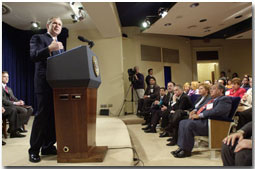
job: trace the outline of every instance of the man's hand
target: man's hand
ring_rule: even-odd
[[[239,138],[239,142],[243,140],[243,133],[238,132],[233,134],[232,134],[223,139],[223,143],[227,145],[230,145],[230,142],[232,146],[233,146],[237,138],[238,140]]]
[[[26,103],[22,100],[19,100],[20,104],[20,105],[24,105]]]
[[[173,98],[173,102],[176,102],[177,97],[174,93]]]
[[[136,74],[134,76],[137,81],[138,79],[138,78]]]
[[[20,101],[14,102],[12,103],[15,105],[20,106],[24,105],[24,103],[21,99]]]
[[[163,111],[167,110],[167,107],[163,105],[163,108],[162,106],[161,111]]]
[[[174,114],[176,112],[173,110],[171,110],[170,113]]]
[[[250,139],[242,139],[241,141],[239,140],[237,145],[234,151],[234,152],[238,152],[243,149],[252,149],[252,140]]]
[[[160,101],[156,100],[154,102],[155,105],[159,105],[160,103]]]
[[[189,119],[191,119],[192,115],[196,113],[196,111],[191,111],[189,114]]]
[[[5,111],[4,107],[3,106],[2,109],[2,115]]]
[[[63,44],[60,42],[58,42],[55,40],[54,39],[48,47],[50,52],[56,51],[62,49],[63,49]]]
[[[194,120],[195,119],[199,119],[199,115],[197,114],[193,114],[192,116],[191,114],[191,119]]]
[[[144,99],[148,98],[148,95],[144,95]]]

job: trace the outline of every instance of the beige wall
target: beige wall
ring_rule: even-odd
[[[217,72],[216,70],[218,66],[217,67],[218,63],[201,63],[201,62],[197,64],[197,71],[198,81],[203,82],[206,80],[211,80],[212,82],[212,78],[211,73],[212,71]],[[219,79],[218,78],[217,76],[215,80]]]
[[[122,41],[122,37],[110,38],[106,39],[102,38],[98,32],[94,30],[86,31],[73,31],[69,31],[69,36],[67,40],[67,50],[80,45],[86,45],[86,43],[83,43],[78,40],[76,36],[81,35],[95,42],[95,46],[91,49],[98,57],[101,79],[102,82],[98,90],[97,101],[97,113],[99,113],[101,103],[102,104],[111,104],[114,106],[109,108],[111,113],[115,115],[119,112],[124,96],[123,67]]]
[[[202,40],[192,40],[191,42],[191,46],[193,50],[198,48],[202,50],[204,49],[211,48],[218,49],[219,51],[219,67],[220,71],[225,71],[230,78],[231,76],[236,71],[241,78],[245,74],[253,75],[252,74],[252,40],[225,40],[215,39],[217,40],[212,40],[211,39],[209,43],[207,43]],[[196,63],[196,59],[193,55],[193,60],[194,64]],[[194,55],[194,51],[193,54]]]

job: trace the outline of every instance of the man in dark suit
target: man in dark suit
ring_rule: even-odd
[[[252,121],[251,121],[246,124],[239,130],[237,132],[230,135],[223,139],[222,149],[221,151],[221,155],[224,167],[225,166],[252,166]]]
[[[162,103],[159,107],[155,107],[150,110],[151,114],[151,118],[149,122],[148,123],[147,127],[143,128],[144,131],[148,133],[156,133],[156,126],[159,122],[160,118],[163,116],[168,116],[168,108],[171,104],[172,99],[173,95],[173,91],[175,84],[174,82],[168,82],[167,89],[168,92],[167,95],[165,95],[162,101]],[[161,127],[165,127],[166,125],[166,121],[162,119],[161,126]],[[157,101],[155,101],[156,103],[154,104],[157,104]],[[159,102],[158,103],[159,105]]]
[[[208,136],[208,119],[211,118],[220,118],[225,117],[227,118],[231,110],[232,102],[231,98],[227,96],[224,96],[225,91],[225,87],[220,84],[216,84],[212,86],[210,91],[212,100],[210,100],[197,111],[197,112],[193,114],[189,117],[191,119],[182,120],[179,125],[178,140],[177,145],[178,143],[179,148],[176,150],[171,152],[172,155],[177,158],[182,158],[186,157],[191,156],[191,152],[193,148],[194,144],[194,136]]]
[[[20,125],[20,127],[14,132],[15,131],[10,132],[10,130],[7,131],[11,133],[10,137],[24,137],[18,132],[28,132],[24,129],[24,125],[27,124],[30,117],[33,111],[33,108],[30,106],[25,106],[25,104],[23,100],[19,100],[15,97],[13,92],[11,88],[7,86],[7,84],[9,81],[9,75],[7,71],[3,71],[2,74],[2,104],[4,108],[9,110],[10,111],[15,111],[18,116],[17,120]]]
[[[156,79],[153,77],[151,77],[150,82],[150,86],[148,86],[145,92],[144,98],[140,99],[139,98],[138,105],[138,109],[141,113],[142,116],[143,114],[145,121],[148,117],[150,108],[153,102],[157,99],[159,100],[160,96],[160,88],[156,83]]]
[[[147,88],[150,84],[150,78],[153,77],[153,69],[151,68],[149,69],[148,70],[148,75],[147,75],[145,80],[146,82]]]
[[[30,140],[29,159],[32,162],[39,162],[40,158],[39,153],[41,148],[41,155],[56,155],[57,153],[56,147],[54,145],[56,141],[55,125],[54,116],[53,93],[52,89],[46,80],[47,58],[58,54],[64,51],[62,43],[57,40],[57,36],[61,33],[62,27],[62,20],[58,17],[51,17],[47,22],[46,26],[48,32],[44,34],[37,34],[32,37],[30,41],[30,55],[31,59],[35,62],[35,71],[34,82],[35,92],[37,100],[37,105],[38,111],[34,119]]]
[[[168,146],[175,145],[177,141],[178,137],[178,132],[179,122],[183,119],[189,118],[188,117],[187,111],[188,111],[192,108],[192,104],[190,99],[188,95],[184,93],[183,89],[181,85],[175,85],[174,90],[173,103],[172,101],[169,117],[169,121],[167,126],[165,130],[167,132],[169,132],[169,136],[172,129],[173,136],[171,140],[167,140],[171,142],[167,144]]]

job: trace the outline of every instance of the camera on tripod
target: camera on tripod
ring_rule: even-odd
[[[132,68],[130,68],[129,70],[128,68],[129,81],[133,83],[136,81],[135,74],[136,74],[136,70]]]

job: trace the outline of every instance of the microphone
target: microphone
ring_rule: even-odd
[[[94,46],[94,42],[87,39],[81,36],[76,37],[81,41],[83,42],[87,42],[90,48],[92,48]]]

